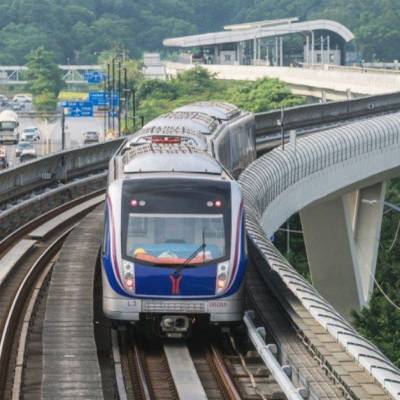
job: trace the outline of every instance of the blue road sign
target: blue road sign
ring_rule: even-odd
[[[105,75],[103,72],[97,71],[89,71],[84,73],[84,79],[90,84],[97,84],[103,82],[105,79]]]
[[[105,106],[109,104],[111,108],[111,98],[109,94],[109,93],[102,91],[90,91],[89,94],[89,101],[95,106]],[[114,94],[112,97],[114,107],[118,105],[119,103],[119,98],[118,94]]]
[[[93,103],[86,101],[77,101],[75,102],[64,102],[63,105],[65,111],[65,115],[69,117],[93,117]]]

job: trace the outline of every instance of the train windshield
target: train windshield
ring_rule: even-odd
[[[155,180],[152,185],[150,180],[142,181],[139,189],[133,181],[124,184],[122,214],[122,240],[124,258],[145,264],[163,266],[184,264],[188,266],[193,266],[219,262],[228,258],[230,249],[230,222],[231,218],[230,207],[230,186],[228,182],[218,182],[178,180]]]

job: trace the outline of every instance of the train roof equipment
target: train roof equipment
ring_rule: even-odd
[[[128,148],[145,144],[185,144],[197,147],[206,152],[208,146],[207,141],[203,135],[197,131],[189,128],[177,126],[168,127],[156,126],[146,127],[135,134],[132,139],[129,140],[126,146]]]
[[[220,102],[205,101],[201,102],[197,102],[186,105],[179,108],[174,111],[181,112],[194,112],[206,114],[216,119],[226,121],[230,120],[240,115],[241,111],[239,108],[232,104],[225,102]]]
[[[198,112],[170,112],[159,117],[145,125],[145,128],[154,127],[182,127],[191,129],[199,132],[205,135],[211,135],[215,131],[219,124],[218,120],[207,114]]]
[[[203,151],[196,147],[183,144],[154,144],[152,143],[133,147],[126,151],[122,158],[123,170],[124,174],[145,173],[167,172],[188,173],[202,173],[216,175],[222,175],[224,171],[223,167],[213,158]]]

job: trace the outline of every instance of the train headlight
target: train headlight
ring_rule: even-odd
[[[225,262],[218,264],[217,268],[216,285],[216,294],[223,292],[226,288],[228,284],[229,276],[229,262]]]
[[[125,289],[131,293],[135,293],[135,273],[134,264],[126,261],[123,261],[123,282]]]

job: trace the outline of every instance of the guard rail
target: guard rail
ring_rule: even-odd
[[[99,173],[103,170],[107,169],[109,160],[123,141],[123,138],[103,143],[87,146],[72,150],[68,150],[33,161],[26,163],[14,168],[8,169],[0,173],[0,206],[5,203],[24,196],[41,189],[55,186],[61,182],[64,183],[69,182],[77,178]]]
[[[261,137],[279,133],[281,130],[281,123],[286,132],[291,130],[317,127],[323,125],[356,119],[362,117],[376,115],[393,111],[400,110],[400,92],[390,94],[362,97],[350,100],[299,106],[285,109],[283,113],[283,122],[281,110],[275,110],[256,114],[256,133],[257,137]]]

